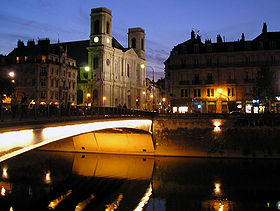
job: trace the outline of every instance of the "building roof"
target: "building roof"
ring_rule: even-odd
[[[173,48],[169,57],[164,63],[169,63],[171,55],[184,54],[193,54],[210,53],[227,52],[250,51],[264,50],[275,49],[280,49],[280,32],[267,32],[266,25],[264,23],[264,28],[262,33],[252,40],[245,41],[245,37],[243,33],[241,39],[237,41],[227,42],[223,41],[220,35],[217,36],[217,42],[212,44],[211,40],[206,40],[205,43],[201,42],[199,35],[195,36],[193,30],[191,34],[191,39],[179,44]],[[262,43],[262,45],[259,44]]]

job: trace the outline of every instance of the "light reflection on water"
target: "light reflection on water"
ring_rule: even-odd
[[[0,198],[1,210],[54,210],[181,210],[209,210],[218,211],[241,210],[279,210],[280,204],[280,184],[277,171],[280,167],[279,160],[250,160],[186,158],[151,157],[91,154],[67,153],[37,151],[32,151],[1,163],[0,164],[1,173],[0,182],[1,194]]]

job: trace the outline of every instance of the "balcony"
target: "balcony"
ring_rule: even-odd
[[[214,84],[214,80],[210,79],[206,80],[205,79],[205,84]]]
[[[179,85],[189,85],[190,84],[188,80],[186,81],[179,81]]]
[[[201,85],[202,84],[202,80],[193,80],[192,83],[192,85]]]
[[[247,78],[243,80],[245,81],[243,82],[248,83],[255,83],[255,79],[251,79]]]
[[[226,83],[229,84],[236,84],[237,82],[237,80],[235,79],[227,79]]]

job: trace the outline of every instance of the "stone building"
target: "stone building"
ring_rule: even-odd
[[[96,8],[91,10],[91,26],[89,47],[87,48],[88,52],[88,64],[89,68],[84,70],[83,76],[88,80],[87,85],[86,92],[89,93],[88,97],[93,96],[92,100],[95,105],[101,106],[114,107],[126,104],[128,108],[133,108],[142,107],[143,101],[143,97],[141,93],[145,90],[145,34],[143,28],[130,28],[128,31],[128,48],[125,48],[111,35],[112,19],[111,11],[106,8]],[[136,98],[139,98],[139,105],[136,104]],[[84,95],[85,95],[85,89],[83,89]]]
[[[238,110],[249,113],[256,113],[268,110],[275,112],[280,112],[279,108],[280,92],[280,32],[268,32],[266,23],[264,23],[262,33],[252,40],[246,41],[243,33],[240,40],[232,42],[225,42],[219,34],[217,37],[217,42],[213,43],[209,40],[201,41],[201,38],[192,31],[190,39],[174,47],[171,52],[169,57],[165,62],[165,73],[167,96],[168,100],[171,105],[173,112],[182,112],[225,113],[236,110]]]
[[[115,107],[126,104],[127,108],[142,109],[144,104],[144,97],[142,93],[145,89],[145,31],[141,28],[128,28],[128,48],[123,47],[112,35],[112,14],[110,10],[106,8],[96,8],[91,10],[90,40],[86,40],[60,43],[66,47],[71,58],[76,59],[78,68],[77,83],[77,104],[82,105],[91,105],[98,106]],[[138,98],[138,103],[135,102]]]
[[[7,55],[7,61],[5,65],[1,67],[1,72],[14,72],[15,88],[15,93],[19,102],[25,94],[27,97],[29,103],[52,104],[76,104],[76,71],[77,73],[76,62],[74,59],[68,58],[66,48],[59,44],[51,44],[49,39],[44,40],[39,40],[37,45],[33,40],[28,41],[26,46],[23,41],[18,41],[17,47]]]

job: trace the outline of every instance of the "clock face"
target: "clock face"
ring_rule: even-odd
[[[99,42],[99,38],[98,37],[94,37],[94,42],[97,43]]]
[[[110,60],[108,58],[106,61],[107,66],[108,65],[110,65]]]

